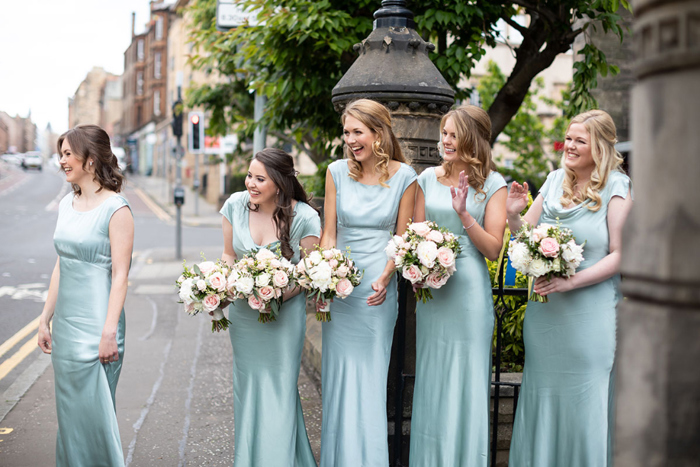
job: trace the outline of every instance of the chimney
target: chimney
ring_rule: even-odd
[[[136,16],[135,12],[132,12],[132,26],[131,30],[132,34],[132,39],[135,35],[135,16]]]

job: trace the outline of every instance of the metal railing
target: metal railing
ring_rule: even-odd
[[[494,387],[493,396],[493,412],[491,418],[491,427],[492,435],[490,453],[490,467],[495,467],[496,460],[498,436],[500,391],[501,386],[512,387],[514,392],[513,405],[513,414],[515,415],[519,395],[520,383],[508,382],[501,381],[501,370],[503,323],[504,319],[513,311],[503,298],[507,296],[528,296],[528,288],[505,288],[504,280],[506,261],[499,263],[498,274],[498,287],[493,288],[496,333],[495,358],[493,362],[495,366],[494,379],[490,384]],[[403,425],[404,419],[403,412],[404,400],[403,396],[407,380],[414,379],[416,374],[405,373],[405,342],[407,306],[410,289],[406,280],[399,277],[398,293],[399,299],[399,312],[395,331],[397,338],[395,344],[400,349],[396,354],[396,361],[398,378],[395,389],[394,412],[394,431],[392,443],[393,467],[403,467],[401,456],[403,441]]]

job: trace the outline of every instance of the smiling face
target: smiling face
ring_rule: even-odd
[[[250,196],[250,201],[254,204],[258,205],[276,202],[277,192],[278,188],[269,176],[264,164],[254,158],[251,162],[247,176],[245,180],[245,185]]]
[[[66,181],[79,185],[87,177],[92,178],[92,174],[87,170],[83,168],[83,161],[76,157],[71,148],[67,139],[64,139],[61,148],[61,152],[59,162],[63,171],[66,175]]]
[[[446,162],[455,162],[458,158],[458,150],[457,152],[458,143],[456,133],[456,129],[452,118],[450,117],[445,122],[445,124],[442,130],[442,141],[444,152],[443,157]]]
[[[372,148],[372,144],[378,139],[376,134],[369,128],[359,120],[349,115],[345,116],[344,131],[344,139],[345,143],[352,153],[357,161],[361,163],[375,157]]]
[[[564,146],[564,164],[570,169],[581,174],[592,171],[595,167],[595,162],[592,155],[591,138],[590,133],[582,123],[574,123],[569,126],[566,134]]]

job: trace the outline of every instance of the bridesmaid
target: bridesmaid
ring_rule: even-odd
[[[265,323],[258,323],[259,312],[250,308],[244,300],[235,300],[229,308],[230,338],[233,350],[233,373],[235,438],[234,461],[235,466],[254,467],[282,466],[297,467],[316,466],[306,431],[297,385],[306,325],[305,298],[296,287],[284,293],[282,307],[276,321]],[[221,209],[224,241],[223,261],[231,265],[237,258],[263,247],[275,251],[279,247],[282,255],[296,264],[303,255],[303,249],[312,250],[319,241],[321,224],[318,212],[308,204],[310,199],[297,179],[292,157],[282,150],[267,148],[255,155],[250,164],[245,183],[247,191],[233,193]]]
[[[561,168],[550,174],[523,220],[533,225],[545,222],[555,225],[558,219],[562,226],[571,229],[578,243],[586,242],[583,253],[584,259],[575,275],[568,278],[538,279],[534,286],[535,291],[550,298],[548,303],[528,303],[524,324],[525,361],[522,388],[516,414],[510,452],[510,466],[544,466],[593,467],[611,465],[613,369],[616,340],[616,306],[620,298],[618,286],[623,225],[632,205],[631,181],[620,169],[622,159],[615,149],[616,129],[610,116],[602,110],[592,110],[576,116],[567,129]],[[507,200],[508,222],[514,232],[523,224],[519,214],[527,205],[527,185],[514,182]]]
[[[124,181],[106,131],[95,125],[79,125],[60,136],[57,146],[60,155],[60,166],[73,189],[60,203],[54,242],[58,257],[52,276],[46,302],[40,318],[38,344],[44,353],[51,354],[55,377],[55,390],[58,424],[56,455],[56,466],[124,466],[124,461],[116,414],[115,393],[121,370],[124,351],[125,319],[123,308],[126,297],[129,271],[133,245],[134,223],[127,199],[119,195]],[[53,317],[53,330],[48,326]]]
[[[491,124],[488,114],[479,107],[468,105],[449,112],[441,120],[443,163],[441,167],[427,168],[418,179],[415,221],[431,220],[457,234],[463,250],[456,259],[456,272],[441,289],[433,290],[433,300],[417,303],[416,330],[416,380],[414,392],[410,460],[410,466],[487,466],[489,458],[489,404],[491,376],[491,347],[494,324],[493,303],[490,280],[485,258],[496,261],[502,248],[505,226],[507,189],[503,177],[495,171],[490,148]]]
[[[321,447],[321,467],[388,466],[386,399],[387,374],[394,328],[398,312],[396,280],[393,276],[394,261],[387,262],[384,250],[393,232],[403,233],[413,212],[416,174],[406,162],[392,129],[390,113],[383,105],[365,98],[349,103],[342,116],[346,159],[334,162],[329,166],[326,177],[325,210],[325,227],[321,243],[323,247],[351,248],[350,255],[360,269],[364,271],[363,281],[346,300],[335,300],[331,307],[331,321],[323,324],[322,383],[323,413]]]

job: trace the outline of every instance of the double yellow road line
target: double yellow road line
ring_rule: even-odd
[[[4,378],[32,352],[38,347],[38,332],[34,337],[21,346],[17,351],[3,362],[0,366],[0,381]],[[0,345],[0,358],[15,346],[38,328],[40,317],[37,317],[9,339]]]

